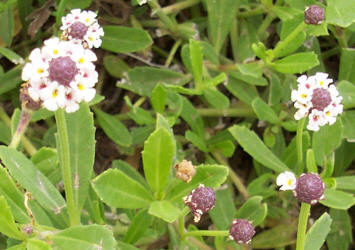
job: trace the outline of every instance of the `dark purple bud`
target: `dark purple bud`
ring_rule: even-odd
[[[60,57],[52,59],[49,64],[49,77],[51,81],[56,81],[60,84],[64,85],[65,86],[69,86],[70,82],[74,79],[78,71],[76,64],[69,56],[64,56],[66,57]]]
[[[194,221],[197,222],[199,221],[203,213],[205,213],[212,209],[214,207],[216,199],[215,192],[212,188],[208,187],[206,187],[202,184],[197,188],[192,190],[189,195],[184,198],[185,205],[187,205],[194,216]]]
[[[86,33],[87,33],[88,27],[84,23],[80,22],[75,22],[70,26],[68,30],[69,30],[68,35],[75,39],[83,39]]]
[[[22,229],[24,233],[28,234],[26,235],[31,235],[33,233],[33,229],[31,225],[25,225]]]
[[[298,178],[296,183],[296,187],[294,191],[294,194],[297,199],[302,202],[308,203],[312,205],[316,204],[318,201],[324,198],[324,193],[325,185],[318,174],[309,173],[307,174],[303,174]]]
[[[324,9],[321,7],[316,5],[312,5],[308,7],[307,7],[304,14],[305,18],[305,23],[308,24],[321,24],[324,19]]]
[[[316,109],[320,111],[323,111],[331,102],[331,96],[328,90],[321,88],[317,88],[313,90],[313,93],[311,101],[314,109]]]
[[[250,243],[252,238],[255,234],[255,230],[252,224],[246,219],[233,219],[231,227],[229,233],[229,237],[237,243],[240,244],[248,244]]]

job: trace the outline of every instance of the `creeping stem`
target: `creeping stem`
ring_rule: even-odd
[[[69,143],[67,127],[64,110],[59,108],[55,113],[55,117],[57,125],[57,132],[58,144],[59,148],[58,149],[62,171],[64,186],[70,222],[71,226],[78,225],[80,224],[80,214],[75,205],[74,200],[72,179],[71,175],[70,156]]]

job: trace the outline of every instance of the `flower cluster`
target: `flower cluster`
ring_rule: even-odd
[[[318,131],[320,127],[327,124],[331,125],[335,123],[337,115],[341,114],[343,110],[343,106],[341,103],[342,99],[334,85],[330,84],[334,81],[328,77],[328,74],[324,73],[316,73],[316,75],[308,77],[303,75],[297,79],[298,85],[298,89],[292,91],[291,96],[292,101],[295,102],[294,105],[298,110],[294,116],[296,120],[302,119],[304,117],[308,116],[309,120],[307,127],[309,130]]]
[[[229,234],[229,238],[235,241],[236,243],[241,244],[248,244],[250,243],[252,238],[255,234],[255,230],[251,222],[250,222],[246,219],[234,219],[230,228]]]
[[[90,11],[83,11],[76,9],[69,14],[62,18],[63,24],[62,28],[64,41],[57,38],[51,38],[45,41],[43,47],[34,49],[30,54],[29,58],[29,62],[25,64],[22,73],[22,79],[26,82],[23,88],[21,98],[25,105],[31,109],[35,109],[40,105],[51,111],[55,111],[59,108],[63,108],[67,112],[74,112],[79,109],[79,103],[83,101],[88,102],[94,98],[96,91],[94,87],[98,80],[98,74],[95,69],[93,62],[97,60],[96,54],[87,48],[98,47],[102,44],[100,38],[103,34],[103,30],[97,22],[95,13]]]
[[[101,38],[104,34],[103,30],[98,23],[96,17],[96,13],[89,11],[82,11],[79,9],[73,9],[70,13],[62,18],[62,25],[60,28],[63,32],[62,37],[66,40],[71,40],[77,43],[84,43],[84,46],[91,48],[95,47],[96,48],[100,47],[102,42]]]
[[[293,194],[299,201],[307,203],[313,205],[317,203],[324,198],[325,185],[318,174],[310,173],[305,174],[301,174],[297,180],[295,175],[292,172],[286,171],[280,174],[277,178],[276,182],[278,186],[281,186],[279,190],[293,190]]]
[[[44,45],[41,49],[37,48],[32,51],[29,57],[30,62],[25,65],[22,72],[22,79],[27,82],[29,95],[33,100],[41,103],[47,110],[54,111],[59,108],[63,108],[68,112],[75,112],[79,107],[78,103],[82,101],[90,102],[94,97],[96,92],[94,86],[98,80],[98,76],[93,63],[97,59],[95,54],[90,50],[69,41],[62,41],[57,38],[52,38],[45,41]]]

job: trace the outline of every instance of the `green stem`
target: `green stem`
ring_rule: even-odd
[[[297,237],[296,250],[304,250],[305,240],[306,233],[307,227],[308,218],[310,213],[310,204],[302,202],[299,217],[298,228],[297,233]]]
[[[163,13],[168,14],[170,14],[178,12],[183,9],[188,8],[197,4],[201,1],[199,0],[185,0],[187,1],[182,1],[168,6],[161,9]]]
[[[235,108],[220,109],[216,109],[210,108],[212,109],[205,108],[197,109],[198,113],[202,116],[209,117],[220,117],[218,116],[227,117],[255,117],[255,115],[252,109],[245,107],[233,107]]]
[[[78,225],[80,224],[80,214],[75,205],[74,200],[72,180],[71,171],[70,160],[69,141],[67,127],[64,110],[59,108],[55,113],[55,117],[57,125],[57,129],[59,142],[59,154],[62,171],[65,193],[70,222],[71,226]]]
[[[170,67],[169,66],[174,58],[176,52],[180,45],[181,45],[182,41],[180,38],[179,40],[175,42],[171,50],[170,51],[170,52],[164,66],[166,67]]]
[[[257,15],[259,15],[263,14],[266,10],[264,6],[262,5],[259,6],[259,7],[246,11],[239,12],[237,13],[237,17],[241,17],[246,18],[244,17],[249,17]]]
[[[178,224],[178,230],[179,234],[182,239],[183,240],[184,240],[185,226],[185,217],[190,211],[189,207],[184,207],[183,212],[182,210],[180,217],[179,215]]]
[[[257,33],[259,37],[265,32],[276,17],[276,15],[275,14],[270,12],[263,21],[259,27],[258,31],[257,32]]]
[[[298,175],[302,173],[304,168],[303,159],[303,147],[302,149],[303,144],[302,140],[303,134],[303,130],[306,118],[302,118],[302,119],[298,121],[297,132],[296,136],[297,154],[298,165],[297,169],[297,173]]]
[[[279,57],[283,50],[289,46],[289,45],[294,39],[297,35],[305,30],[307,26],[308,25],[303,22],[297,26],[285,39],[285,40],[279,42],[273,50],[273,54],[274,58],[271,59],[277,58]]]
[[[198,230],[196,231],[190,231],[185,233],[184,236],[224,236],[224,237],[229,235],[229,231],[227,230],[219,231],[221,230]]]
[[[159,4],[156,0],[150,0],[152,1],[148,1],[148,3],[152,9],[153,10],[153,14],[156,14],[163,23],[169,30],[173,32],[176,30],[176,26],[172,19],[164,12],[163,13],[162,9]]]
[[[13,135],[11,142],[9,145],[10,148],[18,149],[17,148],[24,133],[27,128],[32,116],[32,112],[31,111],[26,109],[22,109],[20,119],[15,132]]]

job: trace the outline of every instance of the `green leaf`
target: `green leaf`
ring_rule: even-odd
[[[74,189],[74,199],[76,207],[80,210],[83,206],[87,197],[91,178],[92,177],[95,153],[95,130],[93,118],[93,114],[87,104],[82,104],[78,111],[70,114],[66,114],[68,133],[70,154],[70,158],[72,174],[72,181]]]
[[[129,90],[142,96],[148,96],[150,97],[154,88],[158,83],[162,83],[178,85],[187,82],[186,76],[180,73],[171,70],[158,68],[148,67],[135,67],[127,72],[127,79],[122,80],[117,82],[117,86],[121,88]]]
[[[339,92],[343,99],[342,102],[343,104],[345,109],[355,107],[355,85],[347,81],[340,81],[337,86],[337,88]]]
[[[205,89],[203,90],[203,94],[205,97],[208,103],[212,105],[215,108],[220,109],[224,109],[228,108],[230,104],[229,99],[229,98],[222,93],[217,90],[219,89],[215,89],[209,88],[210,89]]]
[[[46,176],[50,179],[53,184],[57,184],[61,179],[61,170],[59,166],[59,161],[56,149],[44,147],[42,147],[32,156],[31,160],[40,171]]]
[[[240,80],[251,85],[262,86],[267,86],[268,84],[267,80],[264,78],[260,76],[258,76],[247,74],[240,72],[233,70],[235,71],[229,71],[229,76],[233,77],[232,78]],[[240,70],[242,70],[240,66],[239,65]]]
[[[168,177],[172,167],[174,154],[175,154],[175,144],[171,134],[164,128],[160,128],[152,133],[144,144],[144,150],[142,153],[144,171],[146,179],[148,183],[154,192],[160,193],[164,188],[166,183],[167,183]]]
[[[186,97],[181,97],[183,102],[183,107],[181,112],[181,116],[188,124],[191,128],[193,132],[197,134],[200,138],[204,138],[205,133],[203,120],[202,119],[195,108],[191,103]]]
[[[276,192],[274,186],[269,183],[273,183],[275,180],[275,176],[269,173],[265,173],[256,178],[249,183],[247,189],[248,193],[252,196],[261,196],[265,199],[276,194]]]
[[[191,190],[199,186],[199,184],[203,184],[208,187],[215,188],[219,187],[226,179],[228,175],[228,168],[224,166],[220,165],[199,165],[196,169],[196,175],[193,177],[191,182],[187,183],[179,179],[174,179],[170,184],[167,189],[166,193],[167,195],[166,199],[173,201],[180,201],[182,197],[187,195]]]
[[[139,173],[136,169],[126,162],[122,160],[114,160],[112,163],[112,168],[120,170],[126,174],[128,176],[137,181],[141,184],[148,188],[150,188],[149,187],[143,176]]]
[[[217,229],[222,230],[228,230],[234,217],[236,211],[232,195],[230,189],[226,188],[227,189],[221,189],[216,191],[216,202],[215,206],[211,211],[210,209],[209,214],[213,222]]]
[[[139,248],[137,248],[133,245],[129,244],[119,241],[117,241],[117,245],[119,248],[117,249],[132,250],[139,250]]]
[[[124,242],[133,244],[142,237],[151,224],[153,220],[153,216],[149,215],[146,209],[142,209],[136,214],[131,223],[123,239]]]
[[[167,92],[163,85],[159,84],[155,86],[152,92],[151,102],[154,110],[155,112],[162,113],[164,110],[166,103],[167,96]]]
[[[344,130],[343,128],[344,138],[345,138],[350,142],[354,142],[355,140],[355,127],[352,125],[355,124],[355,111],[353,110],[349,110],[351,111],[347,111],[342,114],[341,119],[343,124]]]
[[[6,145],[10,144],[11,140],[11,131],[9,127],[10,126],[7,126],[4,122],[0,121],[0,132],[1,130],[0,137],[0,142],[5,143]]]
[[[113,52],[120,53],[134,52],[143,50],[152,44],[152,40],[148,33],[143,29],[121,26],[103,26],[104,31],[105,35],[101,38],[102,40],[102,48],[109,51]]]
[[[70,9],[74,9],[77,8],[83,9],[87,8],[91,5],[92,1],[93,0],[68,0],[68,4]]]
[[[24,236],[18,228],[15,222],[9,206],[8,205],[4,197],[0,195],[0,232],[5,235],[12,238],[21,240],[25,238]]]
[[[276,226],[272,227],[272,229],[266,230],[254,236],[252,240],[252,249],[264,249],[268,248],[272,249],[284,247],[293,244],[296,240],[295,241],[295,237],[297,230],[297,225],[295,221],[293,221],[293,222],[285,224],[280,224]]]
[[[229,131],[245,151],[249,154],[256,160],[265,166],[277,172],[278,173],[286,171],[289,171],[288,167],[278,158],[271,152],[254,132],[244,127],[239,126],[235,125],[229,129]]]
[[[202,84],[202,80],[203,60],[203,55],[202,48],[199,43],[199,42],[192,39],[190,39],[189,42],[189,50],[192,72],[194,78],[195,84],[196,87],[201,85]]]
[[[69,228],[62,231],[54,235],[49,237],[53,242],[53,248],[60,250],[75,249],[96,250],[98,249],[103,250],[110,250],[115,249],[116,243],[112,231],[108,229],[104,226],[98,225],[88,225],[84,226],[78,226]]]
[[[6,44],[6,46],[10,46],[11,45],[14,33],[14,15],[11,7],[10,6],[6,6],[8,7],[4,9],[0,12],[0,40]]]
[[[238,218],[242,218],[247,219],[252,222],[255,227],[259,225],[263,222],[266,217],[267,213],[267,205],[266,203],[262,203],[263,197],[259,196],[256,196],[249,198],[238,210],[235,217]]]
[[[185,138],[193,144],[200,150],[204,152],[208,152],[208,149],[205,142],[203,138],[199,137],[198,135],[193,132],[189,130],[185,132]]]
[[[0,95],[6,93],[15,88],[22,83],[21,74],[22,69],[19,67],[17,66],[13,68],[5,73],[0,75]]]
[[[302,73],[318,65],[319,63],[317,55],[313,52],[302,52],[300,53],[296,53],[276,61],[272,64],[272,67],[279,72],[283,73],[287,73],[291,74],[296,73]]]
[[[308,35],[311,36],[325,36],[329,35],[328,28],[328,26],[326,22],[322,22],[321,24],[317,25],[308,25],[306,30]]]
[[[16,53],[15,52],[11,50],[6,48],[0,47],[0,54],[1,54],[13,63],[16,64],[22,64],[24,63],[24,59]]]
[[[150,204],[149,210],[149,214],[150,214],[159,218],[160,218],[166,222],[171,223],[173,222],[180,216],[181,210],[175,206],[169,201],[165,200],[161,201],[155,201]]]
[[[32,162],[26,158],[23,154],[19,152],[14,149],[1,146],[0,149],[0,157],[3,163],[7,168],[15,179],[28,191],[32,194],[32,195],[42,206],[51,210],[57,214],[61,213],[66,206],[65,202],[63,198],[59,192],[51,183],[40,171],[36,169]]]
[[[224,157],[232,157],[233,154],[235,150],[235,146],[233,142],[230,140],[224,140],[217,142],[211,143],[210,142],[208,146],[209,150],[220,150]]]
[[[327,236],[330,231],[330,227],[332,222],[332,220],[328,213],[325,212],[321,217],[317,219],[317,220],[312,226],[309,230],[306,235],[305,244],[305,250],[317,250],[321,248]]]
[[[269,122],[273,124],[276,124],[280,122],[280,121],[274,110],[261,99],[262,98],[256,97],[251,104],[252,107],[255,113],[258,117],[260,120],[264,120]]]
[[[95,178],[92,183],[94,189],[100,198],[106,203],[110,206],[121,208],[129,208],[133,209],[138,208],[142,208],[148,206],[152,199],[152,195],[146,188],[137,181],[130,177],[120,170],[114,169],[109,169]]]
[[[206,0],[207,9],[208,15],[208,25],[209,23],[208,31],[209,37],[213,44],[217,52],[221,49],[226,38],[231,28],[232,22],[235,17],[236,10],[238,5],[239,5],[239,1],[233,0],[222,0],[218,1],[210,0]]]
[[[5,168],[1,166],[0,169],[0,195],[4,196],[5,197],[7,202],[10,207],[16,221],[23,224],[30,223],[30,219],[28,215],[25,207],[23,202],[24,200],[24,196],[23,194],[16,185]]]
[[[132,143],[132,137],[130,133],[124,124],[118,120],[115,116],[108,114],[98,109],[95,109],[95,113],[99,124],[104,131],[106,135],[118,145],[126,147],[129,147]]]
[[[306,158],[306,167],[308,171],[308,172],[312,173],[316,173],[318,172],[317,165],[315,160],[314,151],[312,149],[308,149],[307,151]]]
[[[323,165],[324,157],[325,157],[334,151],[335,151],[336,148],[340,146],[343,136],[343,127],[342,123],[340,119],[338,119],[336,123],[330,126],[328,125],[321,127],[319,131],[313,134],[312,143],[312,145],[314,152],[317,164],[319,165]],[[333,136],[328,136],[331,135]]]
[[[339,189],[344,190],[355,191],[355,176],[343,176],[341,177],[337,177],[335,178],[336,182],[336,188]]]
[[[339,75],[338,79],[341,80],[346,80],[350,82],[355,83],[355,73],[353,70],[355,66],[355,49],[349,48],[342,48],[341,53],[339,71]]]
[[[238,80],[232,77],[230,77],[228,83],[226,87],[230,93],[245,103],[249,105],[257,96],[258,98],[258,94],[255,87],[248,84],[241,80]]]
[[[331,208],[346,210],[355,205],[355,200],[354,196],[348,193],[332,189],[331,189],[326,188],[324,193],[325,197],[325,199],[320,201],[320,203]]]
[[[333,221],[332,220],[331,230],[327,238],[327,245],[329,249],[329,250],[348,249],[349,249],[349,244],[352,243],[352,232],[351,219],[347,211],[334,209],[330,209],[330,215]]]
[[[355,8],[355,3],[354,1],[344,0],[328,0],[327,2],[327,6],[325,14],[327,23],[336,25],[342,27],[346,27],[350,26],[354,21],[355,23],[355,17],[352,12]]]
[[[106,55],[103,60],[104,66],[108,73],[112,76],[116,78],[121,78],[124,76],[124,72],[125,72],[129,70],[129,66],[121,59],[116,56],[112,55]]]
[[[50,250],[52,249],[50,245],[47,243],[43,241],[32,238],[27,241],[26,249],[29,250]]]

